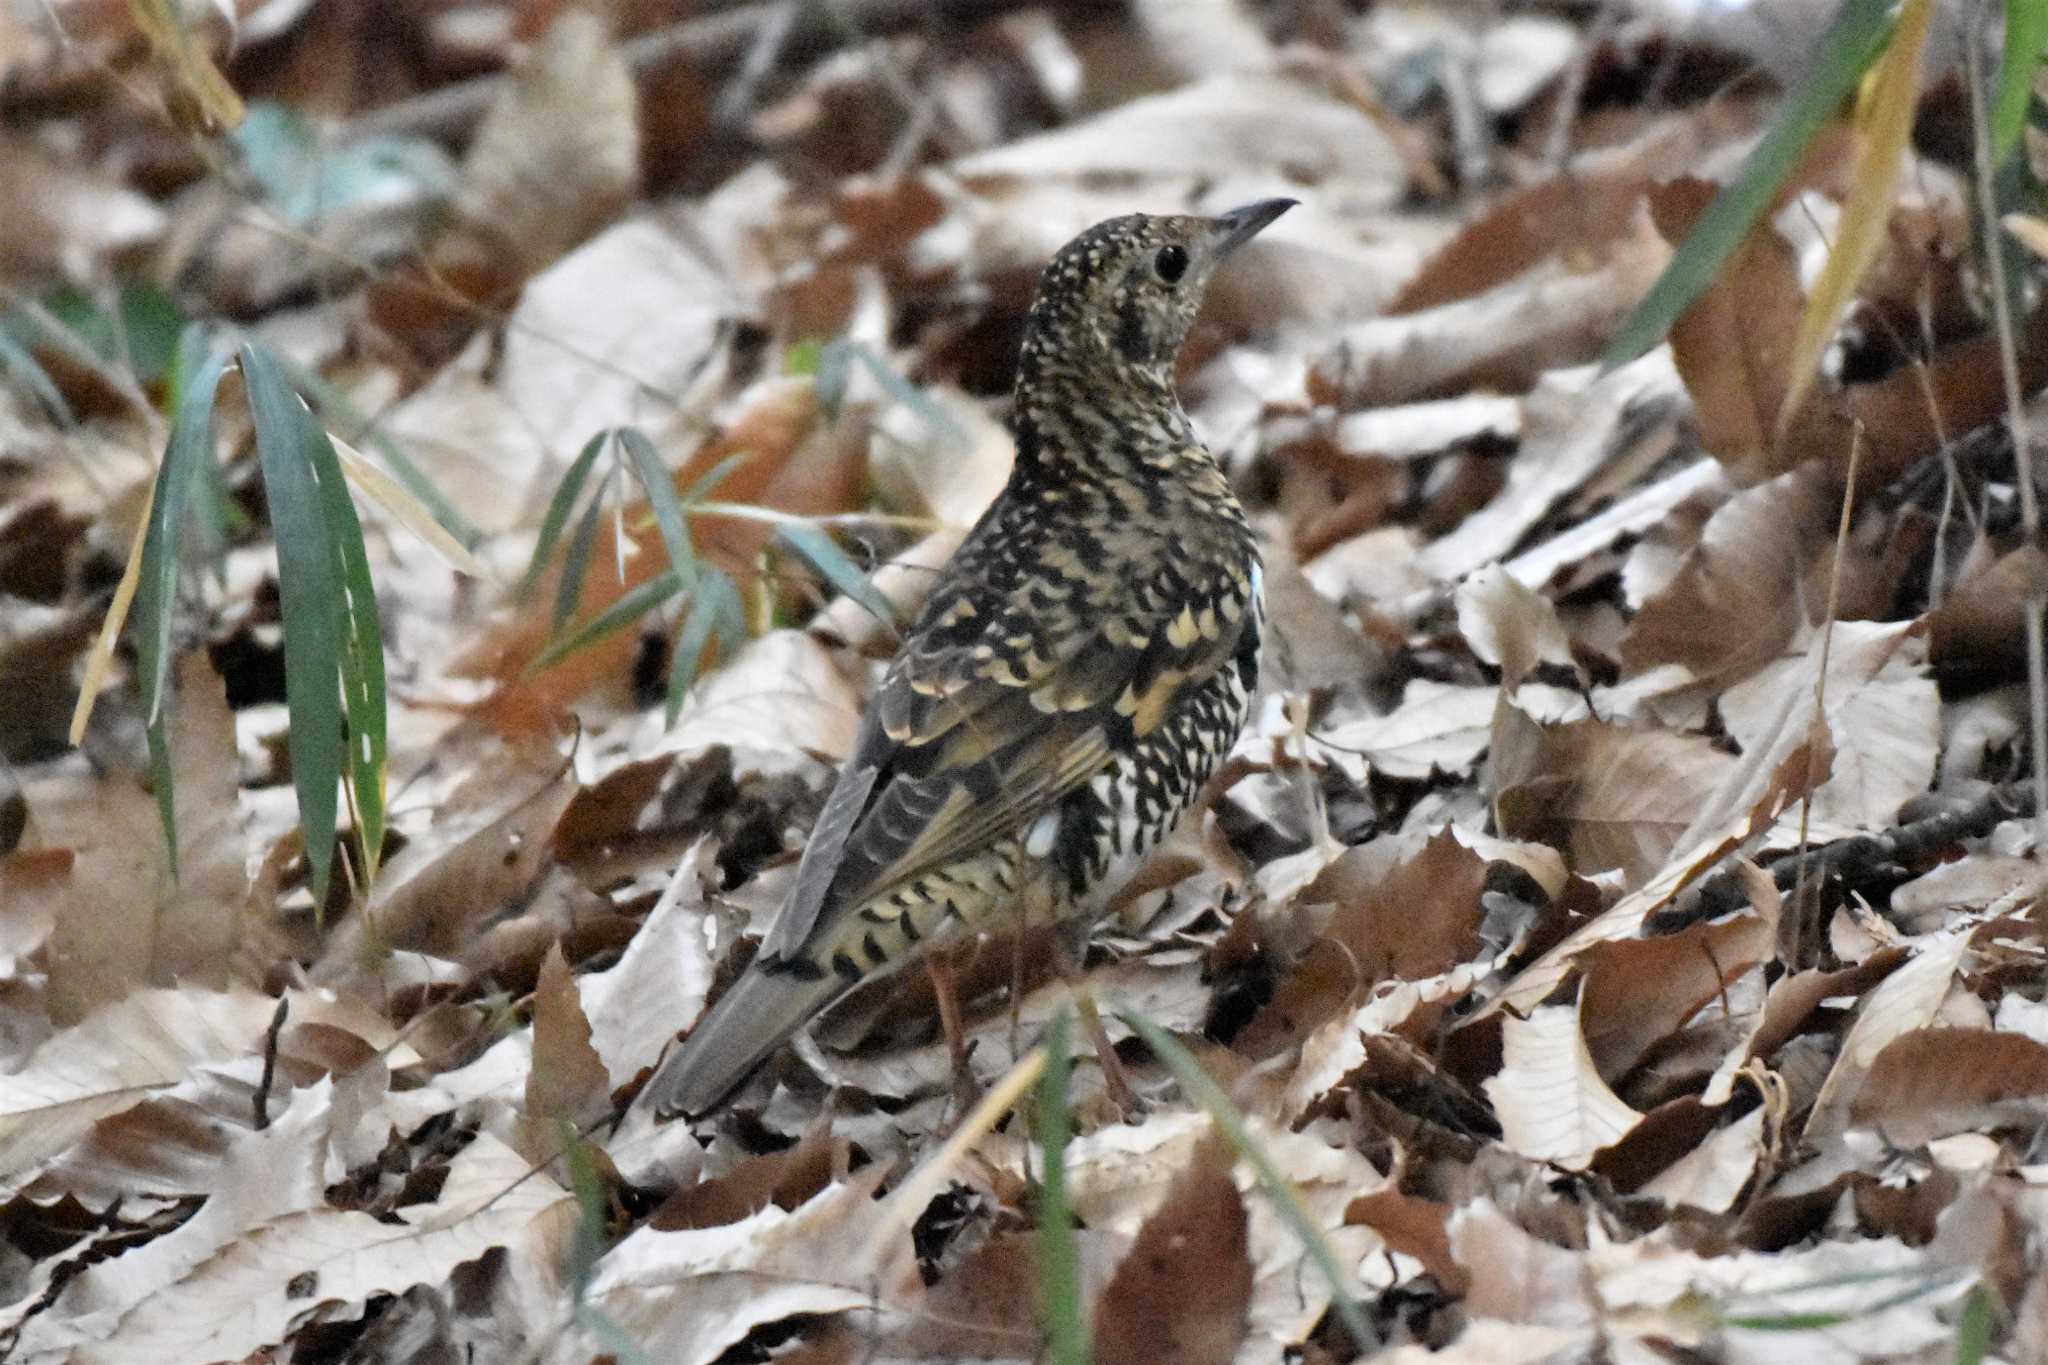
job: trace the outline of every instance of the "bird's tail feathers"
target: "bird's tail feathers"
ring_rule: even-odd
[[[811,979],[793,972],[767,970],[757,965],[749,967],[667,1057],[636,1101],[660,1119],[699,1115],[711,1109],[815,1015],[847,990],[848,983],[832,972]]]

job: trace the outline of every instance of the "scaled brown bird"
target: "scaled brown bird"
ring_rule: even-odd
[[[1271,198],[1216,217],[1129,215],[1097,224],[1064,247],[1047,267],[1028,317],[1014,394],[1015,464],[1007,484],[950,561],[867,707],[855,745],[804,851],[793,891],[752,964],[662,1065],[639,1099],[662,1117],[708,1111],[808,1021],[855,986],[943,944],[1020,922],[1028,906],[1048,904],[1071,916],[1096,910],[1188,806],[1243,728],[1255,683],[1260,625],[1260,565],[1253,536],[1222,471],[1198,440],[1174,390],[1174,363],[1215,267],[1296,201]]]

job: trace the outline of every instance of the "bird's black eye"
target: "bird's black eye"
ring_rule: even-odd
[[[1177,283],[1184,275],[1190,261],[1184,248],[1175,244],[1169,244],[1160,249],[1155,258],[1155,270],[1160,279],[1169,285]]]

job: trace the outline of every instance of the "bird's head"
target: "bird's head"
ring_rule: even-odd
[[[1145,378],[1170,385],[1172,364],[1194,321],[1210,277],[1221,260],[1297,203],[1291,198],[1261,200],[1215,217],[1129,215],[1100,222],[1071,241],[1056,254],[1043,274],[1026,326],[1019,374],[1026,380],[1056,369]]]

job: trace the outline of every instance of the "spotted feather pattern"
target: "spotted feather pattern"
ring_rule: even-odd
[[[1260,616],[1257,544],[1222,471],[1197,438],[1175,394],[1172,367],[1215,264],[1292,202],[1268,201],[1218,218],[1129,216],[1100,224],[1065,247],[1048,267],[1026,326],[1012,417],[1018,448],[1010,480],[946,568],[871,699],[851,754],[801,861],[794,890],[745,979],[702,1022],[648,1088],[658,1113],[700,1112],[837,994],[934,946],[1035,913],[1080,914],[1095,907],[1186,810],[1243,728],[1256,679]]]

